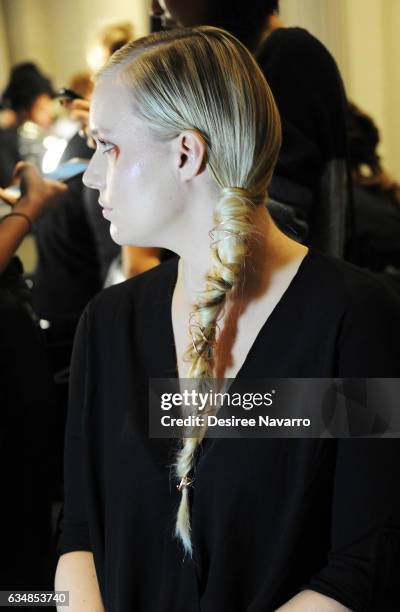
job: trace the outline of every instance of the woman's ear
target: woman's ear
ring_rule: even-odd
[[[188,181],[200,174],[205,169],[206,155],[206,143],[202,135],[197,130],[186,130],[178,136],[178,170],[181,181]]]

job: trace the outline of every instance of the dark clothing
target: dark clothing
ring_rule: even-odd
[[[34,274],[32,291],[34,309],[41,318],[50,321],[50,327],[46,332],[50,364],[52,368],[52,373],[57,383],[58,424],[56,428],[55,438],[59,441],[63,439],[67,406],[68,384],[68,376],[73,340],[79,319],[88,302],[102,287],[102,282],[98,257],[93,234],[88,221],[83,200],[84,188],[81,175],[69,181],[69,189],[55,208],[50,210],[36,222],[34,227],[38,254],[38,263]],[[58,452],[57,459],[62,458]]]
[[[49,211],[35,223],[35,230],[39,259],[34,278],[33,296],[35,309],[40,316],[49,320],[62,319],[77,320],[88,302],[102,287],[94,237],[88,222],[83,199],[83,191],[82,176],[80,175],[68,182],[69,188],[57,207]]]
[[[81,175],[70,180],[68,191],[54,208],[50,210],[35,223],[35,234],[38,253],[38,264],[34,274],[32,291],[34,309],[41,318],[50,321],[50,327],[46,332],[49,359],[56,384],[57,400],[57,422],[53,438],[62,446],[67,408],[68,384],[68,376],[74,335],[80,317],[89,300],[103,287],[94,236],[88,221],[84,203],[84,188]],[[53,459],[60,467],[56,474],[62,474],[62,452],[57,452]],[[60,496],[63,487],[59,476],[55,484]]]
[[[80,315],[90,299],[102,288],[106,274],[103,252],[111,249],[108,265],[120,249],[112,240],[109,233],[109,223],[102,217],[101,208],[97,201],[87,201],[90,190],[82,184],[82,174],[68,181],[68,191],[55,208],[50,210],[35,223],[35,234],[38,251],[38,263],[34,274],[33,295],[34,308],[39,315],[52,323],[48,334],[52,352],[52,362],[57,371],[69,365],[73,338]],[[86,140],[75,134],[68,144],[61,161],[64,162],[76,156],[89,160],[94,151],[86,146]],[[98,192],[93,192],[95,199]]]
[[[0,454],[2,495],[0,507],[0,589],[39,590],[52,588],[54,572],[54,543],[51,532],[51,501],[53,492],[55,448],[54,444],[55,396],[42,333],[36,323],[29,301],[29,292],[22,276],[23,270],[18,258],[13,258],[0,277]]]
[[[356,228],[356,233],[354,242],[355,258],[357,264],[375,271],[383,271],[388,265],[400,269],[400,203],[388,192],[384,192],[377,188],[372,187],[354,186],[354,193]]]
[[[400,440],[388,439],[205,439],[196,466],[196,482],[191,494],[194,559],[184,558],[180,543],[172,537],[180,495],[169,475],[177,441],[155,439],[148,436],[148,379],[177,376],[170,303],[177,276],[177,257],[148,272],[102,292],[90,303],[81,320],[74,347],[65,451],[65,508],[59,551],[92,550],[106,612],[271,612],[306,587],[333,597],[356,612],[394,612],[399,606],[390,607],[387,591],[394,588],[400,567]],[[367,273],[312,250],[303,261],[293,281],[262,328],[237,377],[244,378],[293,377],[398,377],[400,372],[400,301]]]
[[[268,191],[268,209],[276,225],[287,235],[300,243],[304,243],[308,242],[310,218],[314,203],[314,198],[312,193],[307,187],[287,178],[274,174],[272,185]]]
[[[346,97],[341,77],[334,59],[323,44],[303,28],[280,28],[271,33],[257,52],[257,60],[271,88],[282,119],[282,146],[269,193],[273,201],[269,211],[280,228],[293,238],[337,256],[343,256],[344,251],[348,193],[346,126]],[[281,209],[275,207],[274,202],[278,202],[287,207],[286,215],[281,215]]]
[[[22,159],[22,157],[19,151],[18,136],[17,128],[11,128],[9,129],[0,129],[0,187],[6,187],[10,184],[16,163]]]
[[[284,119],[297,129],[308,143],[317,148],[320,166],[332,159],[345,158],[347,149],[346,136],[346,116],[347,108],[343,83],[336,62],[325,46],[311,34],[302,28],[280,28],[271,33],[265,41],[257,54],[257,60],[264,73],[273,93],[279,109]],[[298,178],[312,186],[318,178],[318,167],[304,163],[305,176],[298,173]],[[278,167],[282,167],[282,172],[296,172],[296,168],[292,167],[289,150],[284,153],[290,156],[288,160],[279,160]],[[311,152],[307,158],[312,159]]]

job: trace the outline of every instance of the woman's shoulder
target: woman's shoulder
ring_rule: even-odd
[[[308,283],[315,292],[320,294],[321,298],[334,303],[340,302],[345,307],[354,307],[362,305],[374,304],[396,308],[400,308],[400,297],[382,275],[376,274],[345,261],[339,259],[315,249],[310,249],[309,256],[309,270]]]
[[[314,253],[312,271],[316,279],[314,295],[322,296],[317,306],[322,312],[322,317],[326,320],[336,320],[338,326],[337,353],[339,364],[339,375],[349,377],[398,377],[400,370],[400,297],[376,275],[350,264],[321,253]]]

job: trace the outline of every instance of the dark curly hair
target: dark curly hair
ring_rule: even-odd
[[[372,118],[362,111],[354,104],[350,102],[348,105],[347,120],[347,129],[349,161],[353,179],[357,185],[373,187],[382,191],[391,193],[396,200],[400,202],[400,185],[393,180],[387,173],[382,166],[381,159],[377,152],[380,139],[379,131]]]
[[[51,98],[54,94],[51,82],[48,78],[44,76],[36,66],[31,62],[26,62],[15,65],[11,72],[8,84],[2,95],[2,106],[10,108],[16,112],[25,111],[29,111],[37,98],[43,94],[48,94]]]

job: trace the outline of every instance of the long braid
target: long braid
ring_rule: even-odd
[[[228,187],[223,189],[215,211],[215,226],[212,233],[213,241],[211,245],[213,264],[206,276],[205,288],[195,305],[190,325],[192,340],[184,356],[192,363],[187,378],[208,379],[214,376],[214,351],[218,319],[224,310],[228,296],[240,281],[245,259],[249,253],[249,243],[254,230],[252,216],[257,198],[253,198],[245,189]],[[176,520],[175,535],[180,538],[186,552],[192,555],[192,547],[190,535],[190,514],[188,488],[191,483],[189,475],[194,466],[196,452],[206,432],[206,428],[193,428],[194,436],[183,438],[183,445],[176,458],[174,466],[176,475],[180,483],[179,489],[182,493]]]

